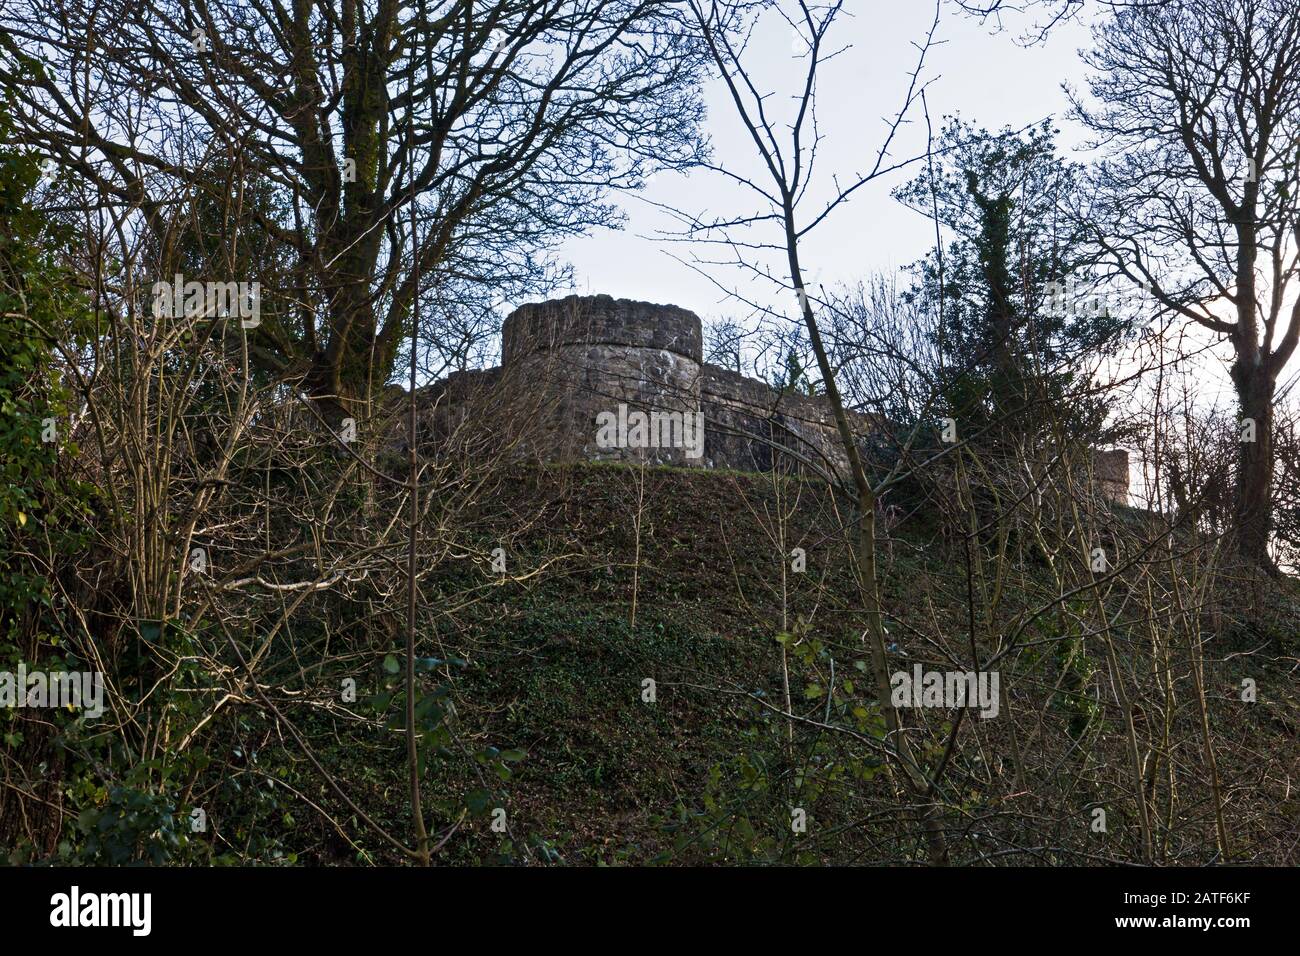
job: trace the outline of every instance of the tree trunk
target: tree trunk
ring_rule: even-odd
[[[372,412],[371,401],[386,385],[392,373],[396,350],[390,343],[380,343],[375,333],[375,316],[369,302],[364,299],[365,287],[358,283],[359,288],[341,293],[332,305],[328,344],[312,356],[305,387],[330,429],[337,430],[345,418],[353,418],[359,423],[369,418]]]
[[[784,209],[787,254],[791,278],[823,383],[858,496],[855,520],[858,529],[856,578],[867,617],[866,638],[880,706],[886,722],[887,740],[899,754],[902,772],[909,787],[922,801],[918,816],[927,841],[931,865],[946,866],[949,862],[947,844],[938,806],[932,800],[933,785],[928,785],[913,754],[898,711],[893,707],[876,562],[876,495],[870,483],[805,287],[798,255],[798,240],[794,225],[791,197],[787,193]]]
[[[1239,441],[1239,462],[1235,506],[1236,543],[1239,554],[1250,563],[1267,568],[1273,568],[1268,549],[1272,531],[1272,500],[1273,452],[1272,440],[1273,402],[1276,385],[1274,378],[1262,367],[1239,359],[1231,371],[1241,410]],[[1254,424],[1252,437],[1249,430],[1250,421]]]

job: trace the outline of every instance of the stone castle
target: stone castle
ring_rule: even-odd
[[[460,415],[480,401],[514,405],[520,444],[547,460],[602,459],[648,460],[655,463],[761,472],[771,470],[781,457],[823,476],[848,477],[847,461],[829,405],[823,398],[781,390],[703,360],[702,321],[693,313],[675,306],[618,299],[606,295],[576,296],[521,306],[506,319],[502,331],[502,365],[496,368],[455,373],[433,387],[430,394],[447,415]],[[1126,451],[1096,452],[1093,469],[1103,494],[1114,501],[1128,501],[1128,457]],[[630,441],[602,441],[601,425],[637,420],[637,411],[652,424]],[[852,425],[865,444],[884,436],[884,422],[851,412]],[[692,442],[691,426],[702,423],[702,446]]]

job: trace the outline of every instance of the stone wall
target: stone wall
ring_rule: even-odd
[[[700,413],[702,334],[699,318],[680,308],[599,296],[569,298],[522,306],[508,317],[503,327],[503,367],[510,370],[521,387],[539,389],[554,399],[541,408],[535,434],[529,439],[539,451],[552,458],[633,459],[684,465],[704,465],[703,457],[691,454],[691,449],[661,442],[649,448],[601,447],[597,422],[602,413],[618,416],[621,408],[666,416]]]
[[[440,416],[456,418],[458,408],[478,402],[475,396],[490,392],[493,404],[515,410],[503,420],[519,447],[548,460],[613,459],[753,471],[771,470],[783,450],[820,472],[847,478],[847,463],[833,415],[823,398],[780,392],[762,382],[702,361],[702,324],[696,315],[680,307],[597,296],[578,296],[521,306],[506,319],[502,331],[502,368],[453,375],[430,390],[443,407]],[[1104,494],[1113,500],[1128,501],[1128,453],[1118,450],[1095,453],[1095,476]],[[657,417],[664,430],[650,430],[651,442],[608,442],[600,426],[614,417],[622,421],[637,412]],[[669,441],[672,425],[688,425],[692,418],[703,425],[702,445]],[[850,425],[865,440],[879,434],[868,417],[850,412]]]
[[[764,383],[714,365],[704,364],[701,399],[706,424],[706,457],[710,466],[749,471],[766,471],[772,469],[776,455],[787,449],[821,471],[848,478],[848,463],[833,415],[825,402],[813,397],[776,390]],[[865,434],[868,430],[867,421],[861,416],[851,417],[856,433]]]
[[[1100,488],[1103,495],[1111,500],[1127,504],[1129,500],[1130,470],[1128,451],[1122,449],[1094,451],[1093,462],[1094,479]]]

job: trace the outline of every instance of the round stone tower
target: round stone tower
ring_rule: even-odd
[[[540,403],[535,441],[544,457],[637,460],[685,465],[703,465],[703,419],[700,413],[702,344],[701,322],[696,315],[679,307],[597,296],[578,296],[521,306],[506,319],[502,332],[503,371],[523,388],[536,391],[547,400]]]

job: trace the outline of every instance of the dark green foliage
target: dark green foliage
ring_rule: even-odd
[[[1057,672],[1057,689],[1051,699],[1051,706],[1067,720],[1067,734],[1076,741],[1081,739],[1099,715],[1101,708],[1094,694],[1092,684],[1097,665],[1089,655],[1080,624],[1086,609],[1076,603],[1070,607],[1071,616],[1061,615],[1063,632],[1052,634],[1054,655]]]
[[[50,672],[82,667],[69,650],[69,630],[79,626],[55,584],[71,558],[84,550],[90,537],[92,490],[64,463],[79,452],[70,438],[71,393],[61,376],[57,343],[72,354],[85,346],[91,325],[85,303],[61,267],[58,253],[67,237],[31,207],[29,198],[40,177],[39,156],[12,146],[6,110],[0,104],[0,670],[12,671],[20,664]],[[59,710],[35,720],[29,710],[0,709],[0,753],[10,766],[32,775],[15,785],[47,800],[25,811],[9,787],[0,797],[0,835],[18,832],[18,825],[45,847],[33,847],[15,839],[3,847],[5,855],[49,851],[61,821],[49,809],[68,759],[64,744],[83,735],[80,718]]]
[[[896,192],[897,198],[943,225],[952,237],[941,256],[934,252],[915,266],[916,284],[909,296],[942,315],[937,338],[944,364],[938,375],[942,396],[941,413],[961,421],[964,434],[1035,431],[1043,422],[1061,423],[1077,440],[1093,440],[1102,430],[1106,411],[1101,399],[1081,395],[1078,360],[1113,344],[1125,325],[1121,317],[1106,310],[1069,312],[1053,306],[1052,283],[1089,285],[1089,256],[1085,230],[1068,215],[1080,187],[1079,169],[1056,157],[1053,128],[1046,122],[1028,130],[991,133],[951,118],[937,142],[934,173],[924,173]]]
[[[9,122],[0,108],[0,530],[14,542],[34,545],[48,532],[55,551],[66,552],[79,546],[87,489],[76,486],[59,468],[60,455],[77,454],[69,440],[69,392],[56,371],[56,341],[74,350],[85,344],[88,328],[85,304],[57,263],[56,250],[61,238],[31,206],[27,198],[41,176],[38,156],[8,147]],[[0,549],[0,617],[6,624],[0,639],[13,640],[20,620],[33,605],[49,606],[48,582],[34,564],[15,557],[18,547]]]

